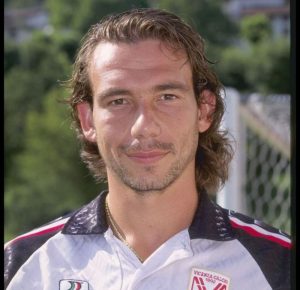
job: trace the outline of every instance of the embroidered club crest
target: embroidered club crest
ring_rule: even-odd
[[[230,279],[227,277],[218,273],[201,269],[193,268],[192,270],[189,287],[188,290],[229,290]]]
[[[69,280],[61,280],[59,283],[59,290],[87,290],[89,289],[88,282],[84,281],[76,280],[67,279]]]

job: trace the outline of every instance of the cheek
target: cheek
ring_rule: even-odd
[[[189,115],[191,116],[186,116],[186,118],[182,120],[179,124],[183,124],[181,126],[177,124],[177,127],[176,132],[181,135],[181,138],[179,138],[183,144],[193,143],[194,145],[198,146],[198,138],[199,134],[198,121],[197,115],[192,115],[194,116]]]
[[[122,143],[123,138],[124,140],[124,136],[126,133],[126,124],[123,122],[115,118],[113,118],[107,114],[101,114],[101,118],[97,117],[95,117],[95,126],[97,137],[97,142],[99,146],[103,148],[103,146],[107,148],[109,151],[110,147],[115,147]]]

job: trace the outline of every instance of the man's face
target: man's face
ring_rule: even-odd
[[[199,119],[201,112],[198,108],[193,88],[191,67],[184,52],[174,52],[157,40],[145,40],[133,44],[101,42],[96,48],[92,57],[89,72],[94,104],[92,111],[85,103],[80,105],[78,109],[81,122],[86,137],[89,141],[96,142],[106,165],[109,185],[112,180],[130,188],[137,192],[162,191],[176,181],[183,179],[194,183],[195,175],[195,156],[198,143],[198,134],[202,129]]]

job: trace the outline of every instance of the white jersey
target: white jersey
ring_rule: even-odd
[[[128,247],[114,236],[107,224],[105,217],[104,200],[107,192],[103,192],[93,201],[65,219],[57,220],[39,229],[17,238],[9,243],[6,248],[6,276],[7,290],[111,290],[168,290],[245,290],[290,289],[289,264],[289,250],[291,246],[289,238],[275,229],[262,226],[255,221],[245,216],[223,209],[208,199],[207,194],[201,194],[201,200],[192,225],[188,228],[176,234],[159,247],[155,252],[142,263]],[[16,266],[18,256],[20,260]]]

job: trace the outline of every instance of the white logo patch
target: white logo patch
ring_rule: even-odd
[[[84,281],[68,279],[66,280],[61,280],[59,284],[59,290],[87,290],[89,289],[88,282]]]
[[[192,270],[190,282],[188,290],[229,290],[230,279],[227,277],[221,274],[206,270],[194,268]]]

